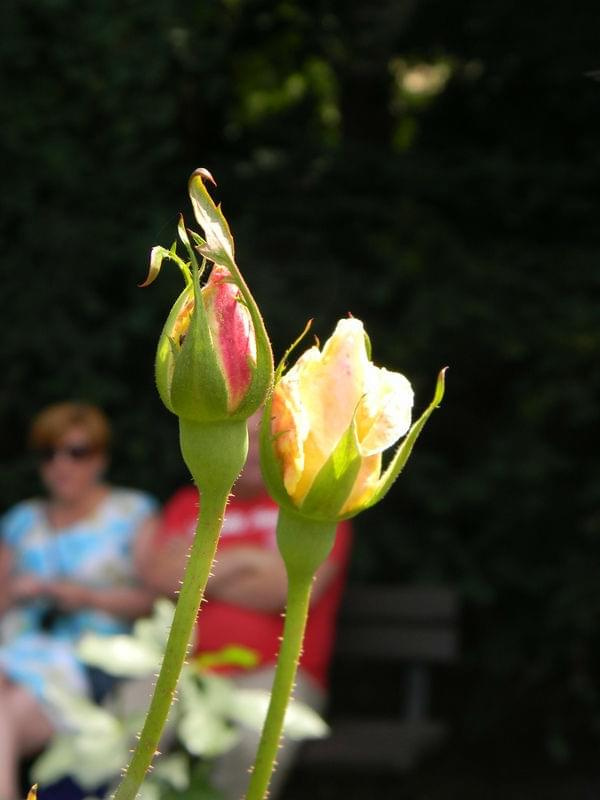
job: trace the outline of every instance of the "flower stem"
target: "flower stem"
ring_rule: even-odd
[[[219,537],[225,508],[229,493],[229,489],[224,493],[202,492],[202,508],[186,568],[162,664],[151,702],[136,749],[114,796],[114,800],[133,800],[139,789],[154,756],[167,718],[185,657],[200,604],[210,572]]]
[[[229,493],[245,462],[248,443],[246,420],[231,420],[202,423],[180,417],[180,445],[183,457],[201,493],[201,509],[160,671],[142,731],[130,763],[114,795],[114,800],[133,800],[154,757],[172,702],[217,546]]]
[[[278,523],[278,544],[286,565],[288,577],[288,590],[284,630],[272,689],[270,702],[245,800],[262,800],[266,796],[280,741],[287,706],[292,693],[308,615],[313,578],[318,567],[326,558],[332,546],[335,534],[335,524],[303,519],[281,508]]]

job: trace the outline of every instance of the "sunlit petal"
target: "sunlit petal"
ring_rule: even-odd
[[[356,419],[359,448],[362,454],[366,456],[381,452],[390,447],[410,429],[411,415],[414,398],[414,394],[410,383],[403,375],[369,364],[364,394],[357,409]]]
[[[215,266],[206,285],[202,291],[202,297],[206,307],[209,326],[226,381],[228,394],[228,408],[230,412],[236,409],[247,392],[252,380],[252,366],[256,364],[256,344],[252,322],[249,312],[242,302],[238,287],[232,282],[229,271],[223,267]]]
[[[334,472],[329,465],[327,473],[346,481],[350,470],[356,470],[356,454],[362,459],[356,478],[340,513],[338,498],[335,514],[351,512],[366,504],[377,489],[381,472],[381,453],[406,433],[410,426],[414,392],[404,375],[376,367],[370,361],[367,340],[362,322],[354,318],[339,320],[333,333],[321,350],[315,345],[304,352],[288,373],[281,377],[274,388],[271,412],[271,435],[286,492],[297,508],[301,507],[326,464],[334,457],[338,460]],[[339,451],[337,447],[350,430],[355,438],[355,448]],[[318,487],[319,498],[323,498],[323,486]]]

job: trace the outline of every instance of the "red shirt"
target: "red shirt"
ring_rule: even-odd
[[[254,610],[209,598],[203,605],[198,623],[197,652],[217,651],[229,645],[239,645],[257,651],[260,666],[276,662],[283,625],[282,614]],[[311,606],[300,664],[322,686],[326,685],[328,668],[333,647],[335,619],[345,580],[351,540],[351,527],[348,521],[339,524],[335,544],[329,557],[337,566],[336,573],[318,600]],[[264,491],[250,500],[232,497],[227,507],[218,548],[218,552],[237,545],[254,546],[276,551],[276,528],[278,507]],[[172,537],[182,535],[191,538],[194,534],[199,505],[197,490],[192,486],[179,489],[164,507],[159,543]]]

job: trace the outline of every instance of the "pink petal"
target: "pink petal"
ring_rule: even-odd
[[[214,266],[206,285],[202,291],[211,331],[228,388],[228,411],[234,411],[242,401],[252,381],[253,366],[256,362],[256,344],[254,330],[249,311],[244,304],[238,288],[231,280],[230,272],[224,267]]]

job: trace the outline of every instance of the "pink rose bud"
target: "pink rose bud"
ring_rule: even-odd
[[[190,177],[189,190],[195,215],[203,230],[205,238],[187,231],[181,218],[178,228],[179,237],[188,253],[189,260],[185,261],[177,255],[175,243],[170,250],[156,246],[151,253],[149,273],[144,285],[151,283],[157,275],[164,259],[175,260],[183,274],[186,286],[171,310],[158,344],[156,362],[156,376],[158,391],[167,408],[183,419],[199,423],[209,423],[234,419],[247,419],[262,403],[271,385],[273,370],[271,349],[261,315],[235,261],[233,238],[220,206],[215,205],[204,184],[213,180],[206,170],[198,170]],[[208,279],[202,286],[207,267],[213,263]]]

